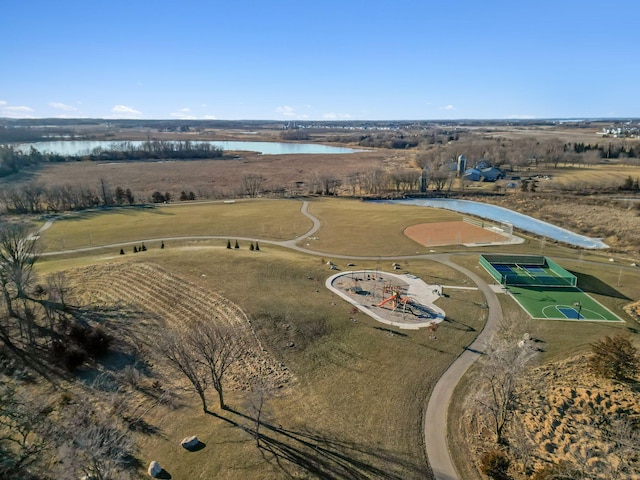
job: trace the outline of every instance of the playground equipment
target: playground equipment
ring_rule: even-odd
[[[381,307],[389,303],[390,303],[393,312],[394,311],[401,306],[404,314],[408,308],[410,313],[414,313],[411,308],[410,304],[413,300],[409,297],[403,297],[401,287],[387,285],[384,288],[384,293],[391,293],[391,295],[380,302],[377,306]]]

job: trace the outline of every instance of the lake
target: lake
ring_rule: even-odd
[[[247,151],[256,152],[267,155],[302,154],[349,154],[362,151],[350,148],[323,145],[319,144],[290,143],[274,142],[228,141],[207,141],[203,142],[193,141],[191,143],[207,143],[227,151]],[[69,156],[87,155],[97,148],[101,148],[105,150],[116,149],[124,143],[130,144],[137,147],[142,146],[146,141],[48,141],[18,145],[18,149],[27,153],[32,146],[42,153],[51,153]]]
[[[414,205],[452,210],[460,213],[464,213],[499,222],[507,222],[520,229],[538,235],[576,246],[588,249],[604,249],[610,247],[600,239],[588,237],[517,212],[498,206],[473,201],[439,198],[424,199],[382,200],[375,202]]]

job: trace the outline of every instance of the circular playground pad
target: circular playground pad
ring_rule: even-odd
[[[442,287],[438,285],[430,285],[414,275],[406,274],[401,275],[388,272],[365,270],[337,273],[326,280],[326,287],[350,303],[360,311],[383,323],[405,329],[417,329],[433,326],[443,321],[445,317],[445,312],[434,304],[442,294]]]

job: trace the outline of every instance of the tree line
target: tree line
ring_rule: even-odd
[[[164,203],[177,199],[181,201],[192,201],[197,199],[196,194],[189,190],[183,190],[176,196],[169,192],[154,191],[149,198],[143,198],[133,193],[131,189],[118,186],[113,188],[102,178],[96,186],[72,185],[58,185],[46,186],[39,182],[32,182],[17,186],[9,186],[0,190],[0,202],[9,214],[31,214],[54,213],[83,210],[92,208],[114,206],[128,206],[148,203]]]
[[[43,153],[39,151],[33,146],[26,152],[11,145],[0,146],[0,177],[9,176],[29,167],[36,166],[42,163],[49,163],[79,161],[133,161],[175,159],[209,159],[223,157],[224,150],[206,142],[178,141],[166,141],[150,140],[139,145],[131,142],[114,143],[109,149],[98,147],[86,154],[80,155],[65,155],[47,152]]]

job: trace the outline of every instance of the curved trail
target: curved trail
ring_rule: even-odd
[[[450,261],[448,255],[432,259],[459,271],[467,276],[475,283],[485,296],[488,308],[488,314],[485,326],[476,338],[449,367],[437,382],[431,394],[425,415],[424,424],[424,435],[427,455],[435,480],[455,480],[459,479],[452,461],[451,453],[448,448],[447,438],[447,418],[448,410],[455,388],[467,370],[480,356],[498,327],[503,317],[502,309],[496,294],[485,281],[473,272]]]
[[[449,254],[430,254],[395,256],[359,256],[335,254],[311,250],[298,246],[299,242],[311,236],[321,228],[322,222],[308,212],[308,201],[304,201],[301,207],[301,213],[313,222],[311,229],[299,237],[284,241],[260,240],[261,243],[274,245],[298,251],[306,254],[352,260],[411,259],[424,259],[439,262],[464,274],[474,282],[486,298],[488,309],[486,325],[476,338],[446,370],[436,384],[430,396],[425,415],[423,428],[427,458],[436,480],[459,480],[448,448],[447,437],[447,413],[455,387],[468,369],[480,356],[503,318],[502,309],[496,294],[487,282],[473,272],[451,261]],[[143,242],[152,242],[178,240],[194,240],[227,239],[228,236],[215,235],[211,236],[185,236],[148,239],[44,253],[40,256],[53,256],[81,252],[86,252],[110,248],[137,245]],[[256,241],[256,237],[233,237],[245,241]],[[40,231],[46,230],[53,223],[49,220]],[[616,268],[634,268],[615,265]]]

